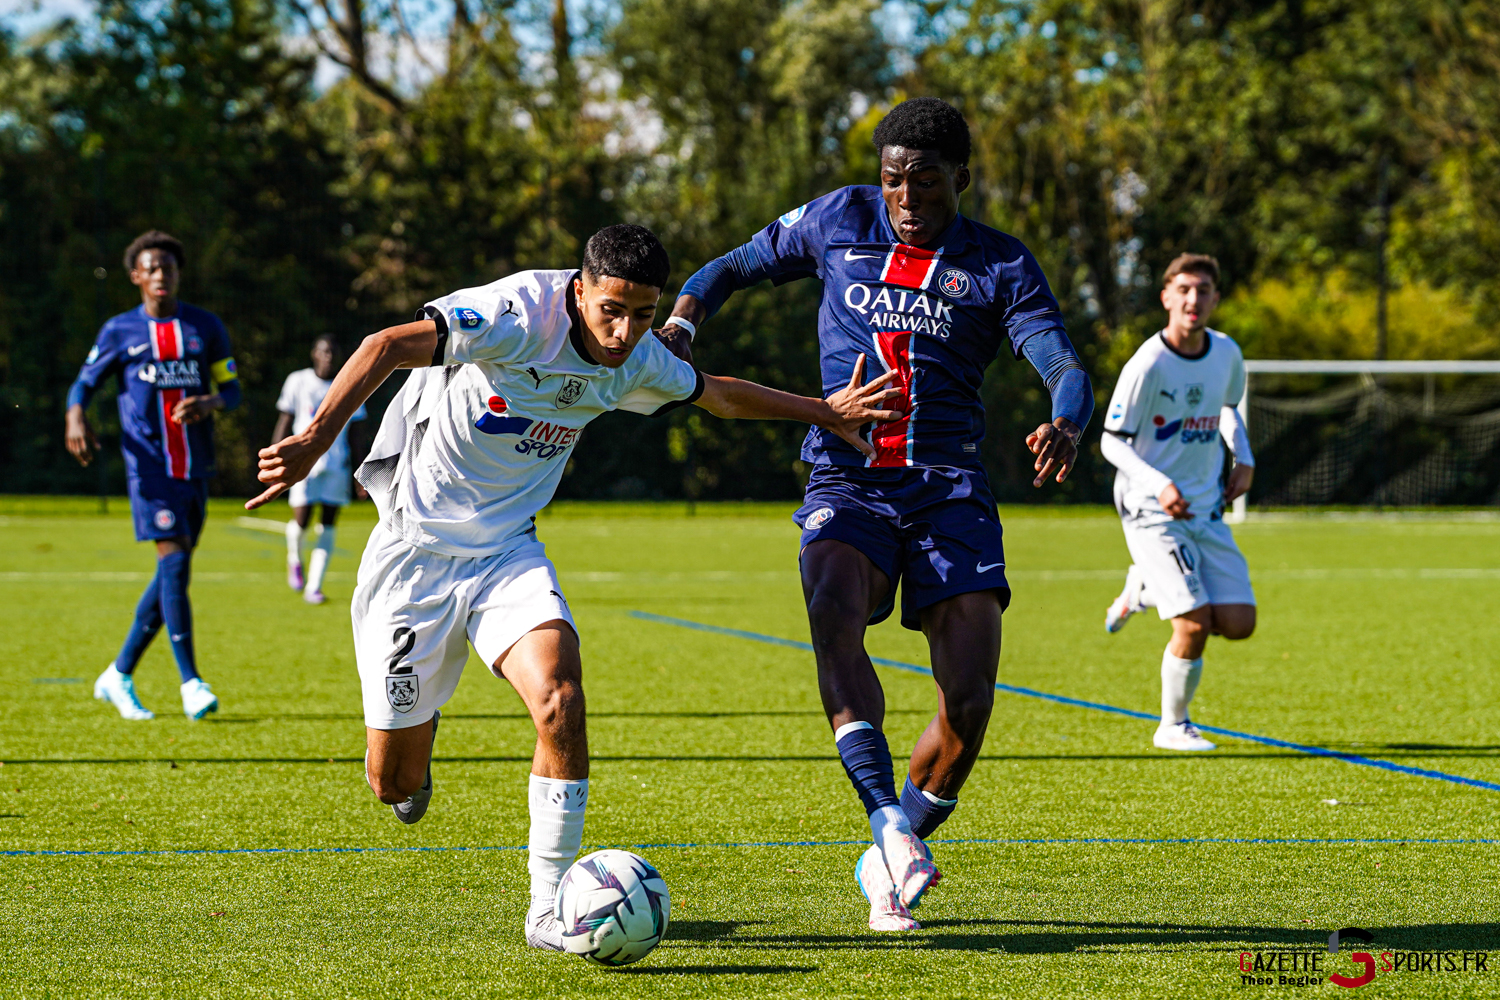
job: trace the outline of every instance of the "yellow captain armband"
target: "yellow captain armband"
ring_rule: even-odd
[[[236,365],[232,356],[213,363],[211,367],[211,379],[217,385],[233,381],[238,378]]]

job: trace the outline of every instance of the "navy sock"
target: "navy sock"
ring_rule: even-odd
[[[132,674],[145,651],[160,629],[163,623],[160,607],[159,588],[160,574],[159,570],[146,587],[138,602],[133,622],[122,647],[115,660],[115,668],[119,673],[128,675]]]
[[[191,607],[188,596],[188,588],[190,573],[190,553],[178,550],[163,557],[158,562],[158,577],[160,581],[160,595],[161,615],[166,625],[181,678],[184,683],[198,677],[193,644]]]
[[[919,838],[924,840],[951,816],[957,805],[956,799],[948,804],[934,803],[907,777],[900,799],[900,804],[912,828],[912,832]]]
[[[882,807],[897,805],[891,755],[884,734],[872,728],[863,728],[846,733],[835,742],[844,767],[863,804],[867,815]]]

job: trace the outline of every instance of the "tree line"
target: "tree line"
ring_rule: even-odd
[[[221,493],[251,493],[255,450],[269,439],[280,382],[325,331],[352,348],[364,334],[405,319],[427,298],[528,267],[575,267],[583,241],[599,226],[626,220],[654,228],[675,266],[665,302],[696,267],[739,244],[780,214],[831,188],[876,180],[871,134],[882,113],[905,95],[940,95],[963,109],[976,135],[966,214],[1022,238],[1042,262],[1103,402],[1122,362],[1161,322],[1156,275],[1180,251],[1210,252],[1222,261],[1228,300],[1216,325],[1240,337],[1248,356],[1500,356],[1500,140],[1500,7],[1478,0],[1133,0],[929,0],[899,8],[873,0],[636,0],[572,7],[559,0],[443,0],[441,9],[394,0],[101,0],[87,19],[0,41],[0,459],[10,492],[122,491],[119,458],[82,471],[62,449],[63,395],[103,318],[136,303],[119,255],[136,232],[163,227],[188,244],[183,297],[220,313],[231,331],[247,402],[220,422]],[[801,488],[798,427],[721,421],[689,407],[659,421],[616,413],[590,427],[569,464],[563,497],[789,498]],[[818,391],[814,281],[738,294],[694,345],[701,367],[811,394]],[[1034,499],[1022,436],[1048,413],[1046,392],[1028,365],[1003,355],[985,381],[989,428],[983,451],[1002,501]],[[1063,498],[1107,500],[1110,470],[1091,445]],[[106,437],[116,428],[109,396],[98,407]],[[339,72],[320,86],[319,59]]]

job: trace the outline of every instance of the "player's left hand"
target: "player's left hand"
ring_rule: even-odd
[[[1229,475],[1225,493],[1225,503],[1230,503],[1249,492],[1252,483],[1254,472],[1254,466],[1236,463],[1233,467]]]
[[[196,423],[208,417],[218,409],[221,404],[220,397],[213,395],[186,397],[174,406],[171,416],[173,421],[179,424],[186,425]]]
[[[657,338],[676,356],[687,363],[692,364],[691,338],[685,329],[675,324],[668,324],[654,331]]]
[[[244,505],[247,510],[252,510],[265,504],[290,489],[292,485],[306,478],[318,460],[327,449],[327,443],[321,443],[304,433],[289,436],[274,444],[259,451],[259,480],[270,487]]]
[[[1064,482],[1077,460],[1077,440],[1082,430],[1065,418],[1058,418],[1055,422],[1042,424],[1026,438],[1026,445],[1036,457],[1034,468],[1038,473],[1033,482],[1034,487],[1041,487],[1054,472],[1057,484]]]

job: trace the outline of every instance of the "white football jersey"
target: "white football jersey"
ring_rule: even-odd
[[[1207,331],[1207,350],[1199,358],[1186,358],[1174,351],[1159,333],[1144,343],[1121,371],[1104,424],[1104,431],[1127,439],[1139,458],[1171,480],[1197,516],[1209,516],[1222,507],[1223,457],[1220,434],[1221,408],[1237,406],[1245,390],[1245,371],[1241,350],[1232,338],[1211,329]],[[1166,517],[1151,484],[1134,482],[1122,471],[1117,472],[1115,494],[1123,513],[1138,518]]]
[[[306,368],[292,373],[286,378],[276,405],[277,410],[293,416],[292,434],[301,433],[311,422],[332,384],[332,380],[324,380],[318,377],[312,368]],[[349,469],[348,429],[347,424],[340,432],[334,443],[315,465],[308,478],[314,477],[328,471],[340,471],[347,476]],[[361,406],[350,419],[350,423],[365,420],[367,416],[365,408]]]
[[[652,415],[699,398],[703,378],[648,332],[618,369],[596,365],[583,353],[581,324],[570,298],[575,270],[523,271],[485,286],[461,290],[428,303],[421,314],[438,322],[439,341],[433,367],[415,370],[387,410],[369,457],[356,474],[380,507],[382,523],[413,546],[453,556],[478,557],[504,552],[533,527],[533,517],[551,500],[583,428],[598,415],[617,408]]]

